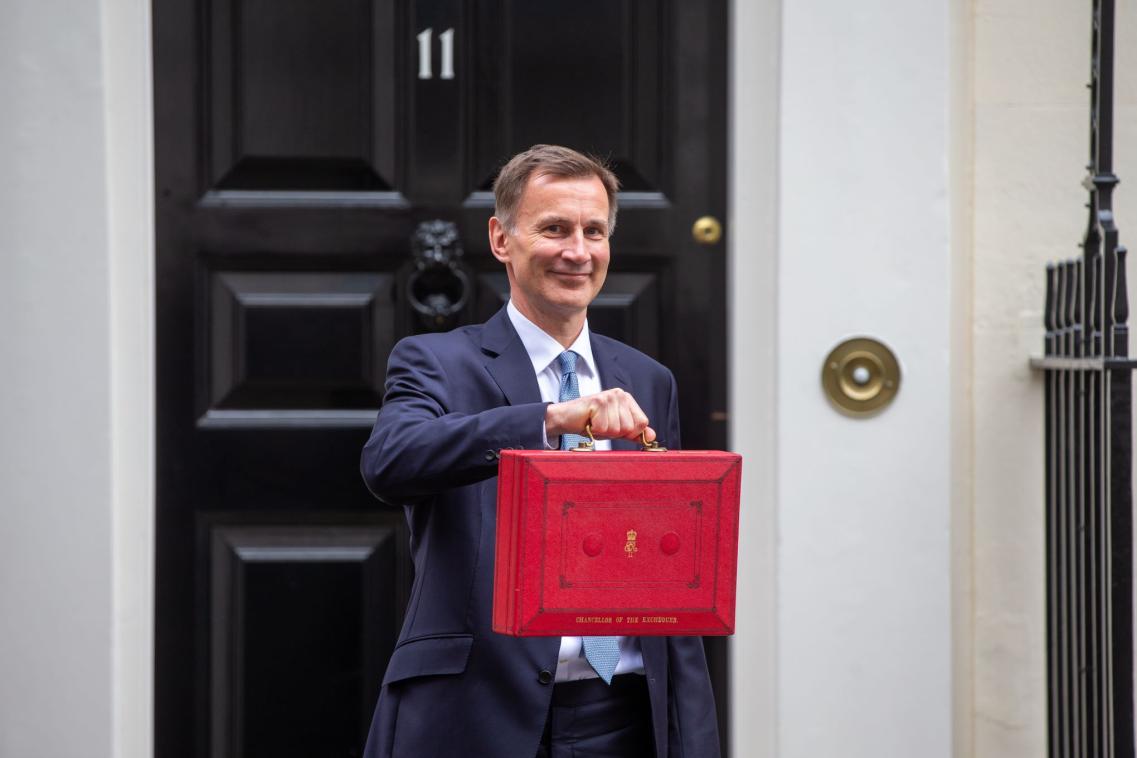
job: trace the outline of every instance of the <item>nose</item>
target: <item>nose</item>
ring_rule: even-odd
[[[587,243],[582,229],[577,229],[565,242],[562,252],[562,256],[567,259],[576,262],[585,262],[590,258]]]

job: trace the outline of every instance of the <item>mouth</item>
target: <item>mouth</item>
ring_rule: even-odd
[[[574,278],[587,278],[591,276],[591,272],[573,272],[555,271],[555,270],[550,273],[558,276]]]

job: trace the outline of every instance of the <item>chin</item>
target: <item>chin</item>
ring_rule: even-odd
[[[570,294],[566,294],[562,293],[560,297],[550,297],[548,301],[557,307],[567,312],[574,312],[588,307],[595,298],[596,293],[589,289],[588,291],[574,292]]]

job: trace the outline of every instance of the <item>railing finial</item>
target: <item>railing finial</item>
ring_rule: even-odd
[[[1074,258],[1066,261],[1064,265],[1065,273],[1065,286],[1064,299],[1062,304],[1064,324],[1067,330],[1072,333],[1076,331],[1078,327],[1076,305],[1076,294],[1078,287],[1077,264]],[[1067,353],[1073,352],[1068,347]]]
[[[1102,270],[1100,253],[1094,253],[1091,258],[1091,278],[1089,284],[1089,295],[1090,299],[1087,310],[1090,321],[1090,356],[1102,356],[1101,322],[1102,286]]]
[[[1126,325],[1129,311],[1127,292],[1126,262],[1127,248],[1123,245],[1119,245],[1116,249],[1116,264],[1115,287],[1113,307],[1113,319],[1115,325]]]
[[[1129,310],[1127,291],[1126,263],[1127,249],[1124,245],[1117,245],[1114,256],[1116,269],[1114,279],[1114,289],[1112,307],[1113,356],[1118,357],[1128,357],[1128,329],[1127,322]]]
[[[1046,331],[1045,338],[1045,354],[1050,355],[1054,353],[1054,336],[1056,328],[1056,307],[1057,271],[1054,263],[1048,263],[1046,267],[1045,301],[1043,317],[1043,323]]]

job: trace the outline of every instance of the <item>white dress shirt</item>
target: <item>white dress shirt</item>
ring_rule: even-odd
[[[542,402],[559,403],[561,374],[557,358],[566,348],[528,319],[510,301],[507,306],[507,313],[531,360],[540,390]],[[584,657],[581,637],[562,637],[555,680],[561,682],[598,677]],[[599,393],[602,389],[599,376],[591,349],[587,320],[580,334],[569,348],[579,356],[575,368],[578,378],[579,393],[582,397]],[[615,670],[616,675],[627,673],[644,673],[642,655],[637,637],[619,637],[620,659]],[[597,440],[594,450],[611,450],[611,443],[607,440]],[[547,449],[559,448],[559,439],[549,439],[545,436]]]

